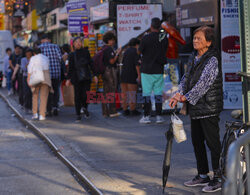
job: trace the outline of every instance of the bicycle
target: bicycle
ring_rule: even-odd
[[[222,145],[222,149],[220,159],[220,169],[222,177],[222,185],[226,179],[226,169],[225,169],[228,150],[230,145],[247,131],[247,126],[246,124],[242,122],[243,112],[240,110],[236,110],[238,111],[233,111],[231,114],[234,119],[237,119],[237,121],[226,121],[225,128],[226,126],[226,131],[223,138]],[[238,185],[243,185],[243,190],[243,194],[247,194],[247,178],[245,156],[244,148],[242,147],[240,151],[241,153],[240,166],[241,164],[241,171],[237,176]]]

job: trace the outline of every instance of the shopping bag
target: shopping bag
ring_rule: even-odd
[[[30,86],[34,86],[45,81],[44,74],[45,73],[41,70],[34,70],[31,74],[30,78],[29,83]]]
[[[63,88],[63,96],[64,106],[74,106],[74,89],[73,85],[67,86],[64,85]]]
[[[180,143],[186,140],[187,138],[186,139],[186,134],[184,130],[183,123],[183,122],[174,112],[171,116],[171,122],[172,124],[174,137],[177,143]]]
[[[7,80],[5,76],[3,76],[2,85],[3,88],[5,88],[7,84]]]

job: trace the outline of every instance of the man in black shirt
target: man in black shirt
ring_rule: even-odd
[[[151,32],[143,37],[138,51],[142,54],[141,75],[142,88],[143,92],[144,102],[144,116],[140,119],[140,123],[151,123],[149,116],[151,109],[151,103],[150,99],[151,97],[151,93],[154,92],[156,105],[156,123],[162,123],[164,119],[160,116],[162,111],[162,94],[164,85],[163,74],[164,70],[164,66],[166,63],[166,54],[168,43],[168,36],[164,33],[160,33],[161,23],[160,18],[153,18],[151,24]]]

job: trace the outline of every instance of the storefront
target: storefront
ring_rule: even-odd
[[[70,37],[69,33],[68,32],[67,25],[66,25],[59,21],[63,21],[68,17],[66,13],[61,12],[62,8],[57,8],[53,10],[46,15],[46,24],[47,28],[46,31],[48,34],[52,42],[58,44],[58,45],[62,45],[66,43],[69,43]]]
[[[207,25],[213,27],[215,30],[215,34],[218,35],[216,38],[217,45],[220,47],[220,17],[219,12],[220,14],[219,4],[218,0],[204,0],[200,1],[180,1],[182,2],[180,6],[176,8],[176,22],[177,26],[180,30],[181,35],[183,38],[187,43],[186,45],[180,48],[180,53],[184,54],[189,53],[191,53],[193,49],[192,45],[192,41],[193,33],[197,28],[203,25]]]

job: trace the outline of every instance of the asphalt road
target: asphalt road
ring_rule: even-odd
[[[117,118],[103,118],[101,114],[101,105],[89,105],[90,116],[91,115],[90,119],[84,119],[79,123],[75,123],[75,115],[74,108],[70,107],[60,107],[59,116],[47,118],[47,121],[31,121],[45,133],[60,149],[65,156],[69,159],[105,194],[144,194],[155,195],[162,194],[161,180],[162,172],[162,164],[166,141],[164,133],[168,128],[170,119],[170,115],[164,115],[165,123],[160,125],[154,123],[147,125],[138,124],[139,117],[127,117],[121,116]],[[184,122],[188,140],[179,144],[174,141],[172,154],[171,169],[169,174],[168,187],[165,194],[201,194],[201,187],[189,188],[184,186],[183,182],[192,178],[197,174],[195,159],[191,142],[190,131],[190,121],[188,116],[181,116]],[[221,140],[224,133],[224,125],[226,120],[232,120],[230,116],[230,110],[222,111],[220,124],[221,130]],[[23,114],[14,97],[10,97],[11,103]],[[24,117],[30,119],[31,115],[24,114]],[[210,160],[210,154],[208,151],[208,156]],[[152,118],[153,122],[156,119]],[[214,194],[220,194],[220,192]]]
[[[48,146],[39,139],[27,129],[18,120],[4,102],[0,99],[0,153],[0,195],[67,195],[87,194],[81,185],[78,184],[65,165],[53,155]]]

